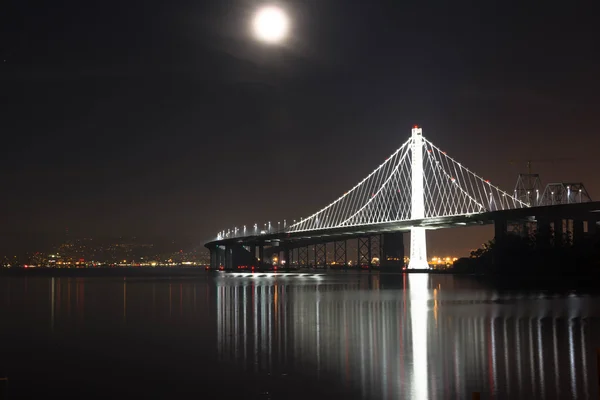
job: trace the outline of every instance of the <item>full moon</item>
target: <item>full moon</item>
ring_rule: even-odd
[[[284,11],[279,8],[271,6],[260,9],[255,15],[253,21],[253,28],[255,36],[260,40],[269,43],[276,43],[282,41],[286,36],[288,32],[288,24],[289,26],[288,18],[284,12]]]

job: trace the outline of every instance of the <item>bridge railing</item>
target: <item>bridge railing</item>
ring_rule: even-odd
[[[287,219],[273,224],[270,222],[262,224],[254,224],[253,226],[249,227],[245,225],[241,227],[235,227],[225,230],[220,231],[216,236],[216,240],[222,240],[234,238],[240,238],[245,237],[267,235],[285,232],[288,227]]]

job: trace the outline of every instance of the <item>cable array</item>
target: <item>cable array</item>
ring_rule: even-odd
[[[354,187],[326,207],[287,228],[286,232],[297,232],[406,221],[411,220],[412,201],[411,196],[411,174],[412,170],[411,151],[413,138],[410,138],[378,167]],[[425,218],[444,217],[473,214],[483,212],[527,207],[527,205],[482,178],[446,154],[423,137],[423,165],[425,204]]]

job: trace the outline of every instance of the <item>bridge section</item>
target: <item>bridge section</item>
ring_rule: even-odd
[[[428,267],[426,254],[426,230],[474,224],[496,223],[498,232],[505,230],[510,217],[523,215],[512,211],[530,209],[530,205],[505,192],[449,156],[423,136],[421,128],[414,126],[410,138],[364,179],[333,202],[310,216],[296,221],[288,227],[284,220],[283,229],[272,230],[270,222],[263,231],[255,224],[251,235],[245,227],[220,232],[215,241],[206,245],[215,251],[215,265],[221,265],[219,252],[229,248],[231,259],[236,243],[238,253],[242,247],[259,265],[265,262],[264,246],[268,244],[272,252],[279,252],[277,258],[291,261],[294,252],[289,253],[290,248],[314,247],[314,265],[327,265],[327,245],[324,249],[322,243],[334,242],[334,258],[341,262],[341,240],[357,239],[358,262],[365,261],[371,267],[373,250],[373,241],[377,242],[379,258],[386,262],[388,258],[396,260],[404,252],[397,235],[411,232],[410,261],[409,268],[423,269]],[[298,259],[310,257],[303,255],[309,251],[297,251]],[[528,219],[536,214],[528,211],[523,214]],[[258,246],[259,254],[254,250],[252,246]]]

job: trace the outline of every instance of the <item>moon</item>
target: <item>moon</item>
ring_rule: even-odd
[[[280,8],[273,6],[268,6],[258,10],[255,15],[253,21],[253,31],[256,38],[264,42],[272,44],[278,43],[282,41],[286,38],[289,28],[289,21],[285,12]]]

